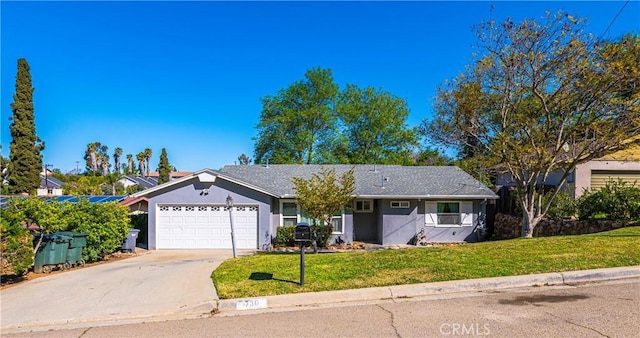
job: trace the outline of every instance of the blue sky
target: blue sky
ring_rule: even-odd
[[[161,148],[166,147],[170,162],[180,171],[193,171],[205,168],[217,169],[236,160],[242,152],[253,158],[254,139],[261,109],[260,99],[302,78],[306,70],[315,67],[331,68],[337,83],[343,88],[347,83],[381,88],[407,100],[411,111],[408,125],[415,126],[430,115],[432,101],[438,85],[462,72],[471,59],[472,45],[477,41],[470,27],[490,17],[490,5],[495,6],[492,17],[499,20],[511,17],[517,20],[542,17],[546,11],[568,10],[574,17],[588,17],[587,30],[600,37],[624,5],[625,1],[583,2],[334,2],[24,2],[1,1],[1,94],[0,98],[2,155],[8,157],[10,139],[9,128],[15,81],[17,58],[24,57],[30,63],[33,84],[37,134],[45,141],[44,162],[65,172],[74,169],[78,160],[84,168],[83,154],[88,143],[98,141],[109,146],[109,155],[117,146],[134,155],[146,148],[152,148],[151,170],[156,169]],[[640,33],[640,2],[635,0],[628,3],[606,33],[604,38],[615,38],[629,32]]]

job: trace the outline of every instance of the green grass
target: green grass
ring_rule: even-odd
[[[212,278],[220,299],[273,295],[292,293],[347,289],[477,278],[625,266],[640,265],[640,227],[635,226],[595,234],[508,240],[461,245],[364,252],[364,251],[337,253],[306,254],[305,287],[299,286],[299,253],[261,253],[254,256],[228,260],[212,273]]]

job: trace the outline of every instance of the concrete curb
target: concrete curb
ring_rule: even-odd
[[[245,310],[268,309],[309,306],[336,303],[344,303],[358,301],[369,301],[395,299],[402,299],[453,293],[470,292],[548,285],[572,285],[578,283],[593,282],[640,277],[640,265],[631,267],[609,268],[590,270],[498,277],[439,282],[346,290],[302,293],[284,295],[221,300],[217,301],[217,311],[224,312],[241,312]]]

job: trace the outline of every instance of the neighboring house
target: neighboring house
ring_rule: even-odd
[[[627,149],[616,152],[598,159],[594,160],[578,165],[574,173],[575,187],[575,198],[579,197],[586,191],[603,187],[609,180],[616,180],[620,179],[631,184],[635,183],[640,188],[640,144],[636,144]]]
[[[184,177],[193,174],[193,172],[181,172],[175,171],[177,172],[171,172],[170,175],[170,180],[172,180]],[[146,177],[155,178],[157,182],[157,180],[159,176],[159,172],[150,172]]]
[[[219,171],[205,169],[155,187],[133,194],[126,202],[132,210],[148,210],[148,227],[149,249],[231,248],[230,223],[229,211],[226,207],[226,198],[231,197],[234,203],[233,212],[236,246],[242,249],[267,249],[279,226],[290,225],[309,220],[296,204],[292,177],[309,178],[321,169],[321,165],[227,165]],[[429,167],[389,165],[355,165],[355,191],[353,205],[333,218],[334,230],[332,241],[349,243],[359,241],[387,244],[409,244],[418,231],[424,227],[428,241],[441,242],[476,241],[475,226],[480,212],[484,212],[487,201],[498,198],[491,190],[457,167]],[[337,175],[342,175],[354,165],[324,165],[329,169],[335,169]]]
[[[610,180],[622,180],[631,184],[635,183],[640,187],[640,144],[636,144],[628,148],[597,159],[580,164],[575,169],[567,178],[565,189],[569,189],[570,194],[577,198],[584,194],[585,191],[602,188]],[[507,173],[497,175],[496,181],[496,187],[501,197],[499,205],[503,205],[500,211],[510,211],[510,206],[509,195],[508,191],[514,189],[516,183],[511,179],[511,175]],[[558,185],[562,175],[563,171],[557,170],[550,174],[545,183],[546,186],[554,187]]]
[[[44,175],[46,176],[41,176],[41,181],[40,186],[37,190],[37,196],[59,196],[63,195],[63,190],[62,186],[64,183],[54,177],[48,175]]]
[[[140,176],[127,175],[118,180],[118,183],[122,184],[125,189],[131,186],[138,185],[145,189],[157,186],[157,178],[148,177]]]
[[[122,184],[125,189],[130,186],[138,185],[146,189],[154,187],[158,185],[158,180],[159,176],[158,172],[152,172],[147,176],[140,176],[128,175],[120,179],[118,182]],[[170,180],[174,180],[193,174],[193,172],[171,172],[170,175]]]

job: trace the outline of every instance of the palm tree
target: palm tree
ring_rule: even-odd
[[[108,154],[107,156],[106,154],[101,157],[101,161],[102,175],[105,176],[109,174],[109,161]]]
[[[150,148],[146,148],[144,151],[144,156],[146,163],[146,176],[149,176],[150,164],[150,159],[152,155],[152,151]]]
[[[87,152],[89,153],[89,157],[87,165],[87,167],[91,169],[91,170],[94,174],[97,170],[97,160],[96,156],[97,142],[92,142],[94,143],[89,143],[87,146]]]
[[[133,174],[134,170],[133,160],[133,156],[132,154],[128,154],[126,155],[127,161],[127,174]]]
[[[144,176],[145,172],[145,153],[143,152],[141,152],[136,155],[136,159],[138,160],[138,165],[139,171],[141,176]]]
[[[115,164],[115,171],[116,173],[120,173],[120,156],[121,156],[123,152],[122,148],[118,147],[114,150],[113,156]]]

